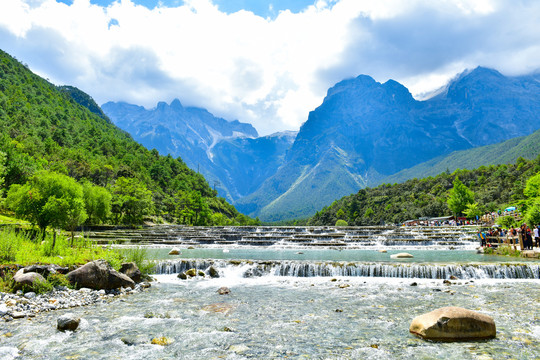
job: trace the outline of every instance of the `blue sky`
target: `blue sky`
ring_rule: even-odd
[[[218,117],[252,123],[262,135],[285,130],[298,130],[311,111],[321,104],[329,88],[344,79],[366,74],[381,82],[393,79],[404,84],[417,99],[444,85],[457,74],[467,69],[483,66],[494,68],[506,75],[518,75],[540,70],[540,0],[322,0],[270,1],[242,0],[55,0],[0,0],[0,48],[28,65],[33,71],[55,83],[75,86],[88,93],[100,104],[110,101],[123,101],[152,108],[160,101],[170,102],[177,97],[184,105],[206,108]]]
[[[274,18],[281,10],[289,10],[294,13],[298,12],[313,4],[315,0],[274,0],[270,1],[262,0],[217,0],[213,2],[218,6],[221,11],[228,13],[233,13],[242,10],[250,11],[257,15],[265,18],[267,17]],[[170,7],[176,7],[184,4],[184,0],[134,0],[135,3],[146,7],[152,9],[159,5]],[[90,3],[106,7],[117,0],[90,0]],[[69,5],[73,4],[73,0],[56,0]]]

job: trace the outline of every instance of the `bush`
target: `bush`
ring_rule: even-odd
[[[336,221],[335,226],[348,226],[348,223],[344,220],[340,219]]]
[[[141,273],[145,275],[150,273],[154,267],[153,263],[148,261],[148,256],[147,249],[142,247],[132,247],[134,248],[122,249],[118,249],[116,250],[123,260],[122,262],[134,262],[137,266],[141,272]]]
[[[72,284],[68,280],[65,275],[57,273],[53,274],[50,274],[47,279],[48,283],[50,283],[52,287],[62,286],[70,288],[73,288]]]

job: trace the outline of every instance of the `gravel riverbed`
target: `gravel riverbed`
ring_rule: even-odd
[[[95,304],[108,302],[116,298],[143,291],[151,285],[147,281],[136,285],[134,289],[128,288],[123,288],[112,290],[94,290],[86,288],[75,290],[60,286],[55,288],[53,291],[43,294],[36,294],[32,292],[23,293],[19,290],[16,294],[0,292],[0,321],[8,322],[17,319],[34,317],[41,313],[59,309],[64,309]]]

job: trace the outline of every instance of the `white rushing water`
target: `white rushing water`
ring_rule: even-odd
[[[0,324],[0,359],[232,359],[540,359],[540,313],[537,308],[540,297],[540,262],[480,255],[470,250],[475,243],[469,235],[456,232],[446,236],[446,229],[430,230],[431,238],[412,229],[380,229],[377,241],[367,235],[372,229],[349,229],[346,236],[327,228],[290,228],[229,228],[220,236],[218,229],[186,229],[207,244],[192,246],[174,244],[181,252],[180,257],[167,255],[172,245],[157,245],[149,253],[156,258],[156,280],[148,291],[115,299],[111,303],[69,309],[84,320],[78,331],[63,333],[56,330],[56,319],[68,310],[40,314],[34,318]],[[493,317],[497,326],[497,338],[487,341],[452,343],[435,343],[419,339],[409,333],[409,325],[414,317],[444,306],[458,306],[481,312]],[[176,275],[192,268],[210,273],[210,266],[219,272],[219,278],[197,276],[182,281]],[[253,244],[252,233],[272,239],[274,245],[262,246],[238,245],[242,241]],[[411,259],[393,260],[390,256],[403,248],[415,256]],[[355,250],[347,246],[337,249],[326,245],[337,242],[363,244]],[[316,246],[292,246],[293,234],[298,241],[317,241]],[[152,345],[152,339],[166,337],[169,346]],[[231,294],[220,296],[216,290],[226,285]],[[219,235],[227,244],[217,244],[213,239]],[[278,240],[286,232],[288,239]],[[388,253],[377,252],[383,246]],[[337,233],[336,239],[327,233]]]

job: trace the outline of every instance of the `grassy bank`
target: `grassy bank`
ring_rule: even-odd
[[[33,264],[54,264],[66,267],[71,267],[75,265],[81,265],[93,260],[102,259],[107,260],[117,271],[123,262],[135,262],[143,274],[148,274],[153,265],[147,262],[146,250],[142,248],[122,249],[116,249],[94,245],[83,237],[76,237],[72,243],[69,237],[62,234],[47,233],[44,242],[32,237],[32,232],[22,228],[5,227],[0,230],[0,265],[7,270],[0,272],[0,291],[9,292],[14,291],[12,278],[17,266],[27,266]],[[47,283],[39,285],[35,292],[44,292],[63,281],[60,277],[47,279]],[[14,265],[9,271],[10,265]]]

